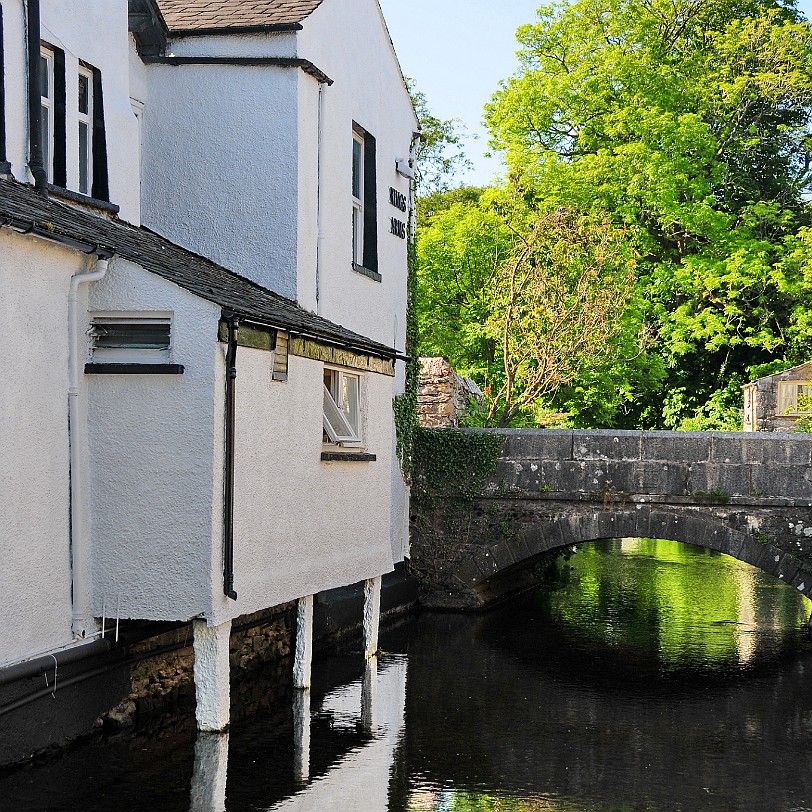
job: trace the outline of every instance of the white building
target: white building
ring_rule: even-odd
[[[365,580],[369,618],[374,618],[380,580],[407,552],[407,496],[395,455],[392,398],[402,390],[405,346],[406,246],[411,142],[417,122],[376,0],[273,1],[113,0],[0,0],[3,71],[0,158],[0,306],[12,340],[0,402],[0,542],[4,564],[0,578],[0,675],[34,674],[44,655],[67,661],[99,636],[99,618],[194,621],[199,724],[218,729],[228,723],[228,637],[232,619],[298,598],[305,632],[314,593]],[[299,683],[308,683],[307,634],[300,638]],[[375,649],[375,624],[368,624],[367,649]]]

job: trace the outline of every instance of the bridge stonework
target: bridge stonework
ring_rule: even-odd
[[[417,498],[413,507],[412,548],[423,582],[423,603],[442,608],[480,608],[536,583],[535,564],[548,552],[583,542],[606,538],[647,537],[676,540],[722,552],[762,569],[812,599],[812,434],[761,433],[499,430],[505,438],[495,468],[472,501],[428,507]]]

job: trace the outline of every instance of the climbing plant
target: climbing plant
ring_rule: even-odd
[[[451,576],[448,566],[467,542],[475,502],[481,494],[486,479],[493,474],[505,437],[496,431],[464,431],[448,429],[429,429],[418,427],[414,435],[412,466],[412,538],[410,568],[426,587],[443,588]]]

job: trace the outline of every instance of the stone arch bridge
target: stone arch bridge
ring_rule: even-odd
[[[498,430],[504,438],[494,470],[472,499],[446,504],[413,495],[412,560],[423,581],[423,601],[429,606],[449,608],[480,608],[534,583],[533,566],[545,553],[582,542],[616,537],[650,537],[681,541],[726,553],[765,571],[812,599],[812,434],[534,430]]]

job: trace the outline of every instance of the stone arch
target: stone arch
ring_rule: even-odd
[[[682,542],[721,552],[760,569],[812,599],[812,578],[797,558],[768,542],[760,541],[755,533],[733,529],[709,509],[687,509],[676,506],[637,504],[602,507],[593,504],[584,506],[581,510],[561,512],[519,526],[514,532],[506,534],[497,542],[460,562],[456,577],[470,597],[472,606],[489,604],[533,583],[529,569],[543,554],[572,545],[606,538],[629,537],[658,538]]]

